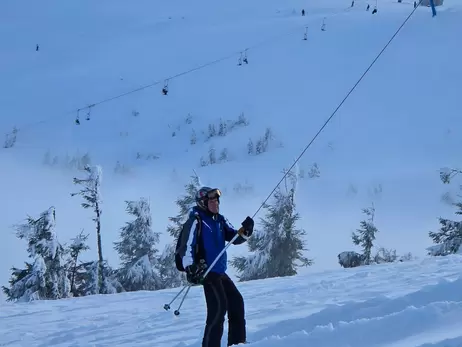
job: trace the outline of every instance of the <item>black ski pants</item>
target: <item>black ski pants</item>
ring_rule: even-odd
[[[228,341],[227,346],[235,345],[246,342],[246,328],[244,304],[243,298],[233,282],[227,274],[221,274],[210,272],[207,276],[203,284],[207,307],[207,317],[205,330],[202,345],[202,347],[220,347],[224,328],[225,313],[228,313]]]

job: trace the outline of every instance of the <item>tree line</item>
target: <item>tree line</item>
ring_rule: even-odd
[[[82,254],[90,249],[87,241],[89,236],[82,231],[67,244],[61,244],[57,236],[56,207],[49,207],[36,218],[28,216],[24,223],[15,226],[16,236],[27,243],[28,258],[22,268],[13,267],[9,285],[1,287],[10,301],[46,300],[144,290],[150,291],[178,287],[187,283],[184,275],[176,270],[174,259],[176,240],[195,202],[195,194],[201,185],[199,177],[194,175],[184,187],[185,193],[177,199],[178,215],[169,218],[168,233],[171,239],[163,250],[159,249],[160,231],[153,231],[150,202],[142,197],[135,201],[126,201],[126,211],[132,218],[120,228],[119,239],[112,244],[120,259],[120,265],[116,268],[111,267],[104,256],[102,242],[104,227],[101,222],[103,207],[101,196],[102,170],[100,166],[85,166],[85,178],[74,178],[72,182],[81,189],[70,195],[81,197],[81,207],[92,213],[96,237],[97,260],[81,261]],[[230,262],[237,272],[240,281],[252,280],[296,275],[299,268],[312,265],[314,260],[306,257],[306,231],[298,226],[299,216],[295,202],[299,172],[290,171],[287,175],[284,183],[278,187],[269,203],[264,204],[265,216],[260,219],[260,225],[248,241],[248,255],[235,257]],[[412,260],[411,253],[399,257],[394,250],[380,248],[372,254],[378,229],[374,222],[375,210],[374,206],[362,210],[365,216],[356,232],[352,233],[352,244],[362,247],[362,253],[351,251],[341,252],[338,256],[339,264],[346,268],[380,263]],[[462,223],[440,218],[441,229],[437,232],[430,232],[429,235],[436,245],[428,248],[430,255],[442,256],[457,252],[462,242]],[[443,182],[448,183],[459,171],[453,170],[441,175]],[[453,203],[458,209],[457,214],[462,214],[462,203]]]

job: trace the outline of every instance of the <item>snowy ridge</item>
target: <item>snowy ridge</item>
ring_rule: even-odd
[[[249,346],[281,347],[285,346],[304,347],[308,346],[325,347],[460,347],[462,339],[462,256],[451,256],[397,264],[389,264],[325,272],[315,274],[242,283],[238,284],[246,301]],[[119,346],[199,347],[205,316],[202,288],[193,288],[178,318],[161,308],[177,293],[178,289],[153,292],[140,292],[101,296],[97,295],[74,299],[4,306],[0,315],[0,344],[7,346]]]

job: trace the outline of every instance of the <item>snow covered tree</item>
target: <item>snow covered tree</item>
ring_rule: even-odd
[[[29,257],[35,260],[32,263],[26,262],[26,269],[21,269],[13,268],[12,276],[9,282],[10,288],[2,287],[9,301],[25,301],[51,299],[57,299],[69,297],[70,291],[70,283],[68,279],[63,257],[64,253],[64,249],[58,241],[55,229],[55,207],[51,207],[42,213],[39,218],[35,219],[28,217],[26,223],[16,226],[16,233],[19,239],[25,239],[28,243],[28,249]]]
[[[311,166],[310,170],[308,174],[308,177],[312,179],[315,178],[319,178],[320,176],[320,171],[317,163],[313,163],[312,168]]]
[[[124,289],[118,280],[118,273],[109,266],[105,260],[102,267],[103,276],[100,276],[100,270],[101,266],[99,261],[91,261],[80,264],[77,268],[75,280],[75,296],[82,296],[93,295],[101,293],[101,277],[105,278],[103,284],[105,294],[112,294],[122,292],[124,291]]]
[[[7,133],[6,136],[4,143],[4,148],[13,148],[17,140],[17,136],[18,130],[16,127],[14,127],[11,133]]]
[[[363,262],[363,255],[353,251],[344,251],[340,253],[339,253],[337,257],[340,265],[345,268],[351,268],[361,266]]]
[[[200,166],[203,167],[207,166],[208,164],[207,160],[204,159],[204,157],[201,157],[200,160]]]
[[[76,286],[76,281],[77,273],[79,270],[78,258],[81,253],[89,249],[89,247],[86,243],[89,235],[84,235],[82,230],[80,234],[75,237],[72,242],[68,248],[68,252],[70,257],[68,261],[68,268],[70,283],[71,292],[74,297],[78,296]]]
[[[104,277],[103,264],[102,243],[101,238],[101,215],[102,211],[101,206],[102,202],[101,195],[102,167],[98,166],[86,166],[84,170],[87,174],[87,177],[83,179],[74,178],[73,183],[84,187],[77,193],[72,193],[71,196],[80,195],[85,201],[80,205],[86,209],[91,208],[95,214],[93,220],[96,225],[97,245],[99,264],[99,284],[100,294],[106,293],[106,289],[104,286],[105,281]]]
[[[430,231],[429,234],[430,237],[436,245],[428,249],[430,255],[439,256],[444,256],[450,254],[457,253],[462,243],[462,221],[454,221],[447,219],[443,218],[439,218],[439,222],[441,226],[438,232],[434,232]],[[452,204],[458,208],[458,209],[455,213],[462,216],[462,202],[457,202],[457,203]]]
[[[216,163],[217,162],[216,155],[216,151],[214,147],[210,147],[209,152],[209,164],[212,165]]]
[[[450,184],[452,179],[456,176],[460,174],[462,174],[462,170],[445,167],[440,169],[440,177],[441,181],[445,184]]]
[[[118,293],[126,291],[125,290],[119,280],[119,271],[118,269],[114,269],[106,262],[108,261],[104,261],[103,264],[103,274],[104,282],[103,284],[105,289],[105,293],[108,294],[113,294]]]
[[[363,261],[365,265],[369,265],[371,262],[371,251],[373,246],[373,242],[375,239],[375,234],[379,231],[374,224],[374,220],[375,208],[372,206],[371,208],[367,208],[362,210],[365,215],[368,216],[368,220],[364,220],[360,222],[360,229],[357,229],[357,233],[353,232],[352,237],[353,243],[356,245],[360,245],[363,249]]]
[[[195,198],[196,192],[200,189],[201,185],[199,177],[196,175],[191,177],[191,181],[185,185],[186,194],[175,200],[180,212],[174,217],[168,217],[171,223],[167,228],[167,230],[173,239],[171,243],[166,246],[162,254],[159,258],[159,273],[162,283],[162,288],[171,288],[179,286],[186,283],[183,275],[175,268],[175,253],[176,241],[178,238],[183,225],[188,218],[192,207],[195,206]]]
[[[398,255],[396,254],[396,250],[392,249],[387,249],[383,247],[380,247],[374,257],[374,263],[378,264],[385,263],[390,263],[394,262],[398,260]]]
[[[219,125],[218,136],[226,136],[228,132],[227,123],[221,119],[220,120]]]
[[[219,162],[226,162],[228,161],[229,153],[228,155],[228,150],[229,149],[225,148],[220,152]]]
[[[439,231],[435,232],[430,231],[429,234],[435,245],[428,248],[429,254],[435,256],[444,256],[450,254],[457,253],[462,243],[462,221],[455,221],[443,218],[439,218],[440,227]],[[454,177],[462,172],[462,171],[458,169],[442,168],[440,171],[440,178],[444,184],[449,184]],[[451,202],[451,205],[457,208],[455,214],[462,215],[462,201],[457,202]]]
[[[402,262],[411,261],[415,259],[415,257],[411,254],[413,253],[409,252],[399,257],[399,261]]]
[[[240,112],[242,113],[240,114],[236,123],[237,125],[241,125],[245,126],[249,125],[249,122],[245,116],[244,112]]]
[[[264,207],[267,211],[265,219],[261,219],[261,223],[263,230],[256,230],[252,236],[248,241],[248,246],[251,253],[248,257],[236,257],[231,262],[239,274],[239,280],[244,281],[276,277],[292,276],[297,274],[297,267],[308,266],[313,265],[313,261],[302,254],[306,250],[303,238],[306,234],[304,230],[297,228],[296,224],[300,217],[296,210],[295,201],[295,194],[297,182],[297,175],[291,172],[288,174],[290,182],[289,187],[286,180],[285,189],[278,187],[274,195],[274,203],[271,205],[265,204]]]
[[[217,134],[217,132],[214,124],[209,124],[208,129],[208,138],[211,138],[216,136]]]
[[[247,145],[247,151],[249,155],[251,155],[255,153],[254,146],[252,139],[249,139],[249,141]]]
[[[158,243],[160,238],[160,233],[152,231],[152,222],[149,202],[143,198],[138,201],[126,201],[126,211],[137,218],[129,222],[121,229],[120,236],[120,241],[114,242],[115,246],[115,250],[119,253],[121,260],[121,266],[118,270],[118,274],[119,280],[123,287],[126,291],[149,290],[153,290],[160,289],[160,280],[156,270],[158,250],[155,248]]]
[[[190,143],[192,145],[196,144],[197,140],[197,136],[195,130],[193,129],[191,134]]]

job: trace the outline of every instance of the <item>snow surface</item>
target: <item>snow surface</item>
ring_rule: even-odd
[[[405,263],[380,265],[351,269],[342,269],[309,275],[263,280],[237,284],[245,299],[249,346],[280,347],[380,347],[461,347],[462,340],[462,256],[449,256]],[[179,289],[150,292],[136,292],[102,296],[97,295],[75,299],[5,305],[0,312],[0,346],[116,346],[199,347],[205,320],[205,304],[201,287],[193,287],[190,292],[178,317],[163,310],[163,305],[173,298]],[[172,304],[172,310],[176,309],[179,302]],[[223,338],[222,347],[227,344]]]
[[[120,262],[112,246],[128,217],[124,201],[147,197],[152,202],[153,225],[163,233],[161,249],[170,239],[165,232],[169,216],[176,215],[175,201],[195,169],[204,184],[223,189],[222,210],[235,226],[258,207],[296,157],[413,8],[411,1],[380,0],[377,15],[365,11],[366,1],[356,1],[353,9],[350,0],[326,0],[321,2],[238,0],[223,4],[212,0],[189,1],[115,0],[26,1],[3,0],[0,6],[0,131],[6,133],[18,126],[16,147],[0,150],[1,229],[5,231],[0,246],[0,284],[7,284],[11,266],[21,266],[26,258],[25,246],[9,228],[29,215],[34,216],[54,205],[56,209],[56,231],[60,242],[68,242],[84,229],[92,249],[82,256],[82,260],[97,260],[93,216],[80,207],[80,200],[68,195],[76,190],[71,181],[82,174],[41,165],[47,150],[51,157],[90,153],[93,164],[101,165],[105,179],[100,187],[103,198],[102,232],[104,256],[114,268]],[[360,210],[374,201],[378,229],[377,245],[423,256],[430,242],[427,232],[438,228],[437,216],[454,218],[453,209],[440,202],[442,192],[458,189],[441,185],[437,169],[460,165],[462,119],[460,113],[462,2],[446,0],[434,19],[427,7],[420,7],[299,164],[306,177],[298,182],[297,202],[301,226],[307,230],[308,256],[315,259],[314,271],[338,266],[337,253],[353,249],[350,236],[362,217]],[[243,111],[250,125],[235,127],[226,137],[205,141],[202,131],[221,119],[235,121]],[[267,153],[256,157],[247,155],[247,140],[262,137],[267,126],[272,129],[274,138]],[[200,168],[200,156],[206,156],[211,146],[229,149],[230,162]],[[90,121],[85,121],[86,110],[80,112],[81,126],[73,124],[78,109],[155,82],[160,84],[93,107]],[[117,162],[131,168],[131,175],[123,176],[112,173]],[[310,179],[306,174],[315,162],[320,166],[320,178]],[[237,66],[239,54],[248,47],[249,65]],[[162,82],[172,76],[168,96],[161,95]],[[230,257],[246,253],[247,247],[232,247]],[[197,136],[197,144],[189,145],[193,129]],[[182,73],[215,61],[215,63],[187,74]],[[301,40],[308,25],[308,41]],[[320,30],[324,18],[327,31]],[[300,16],[301,7],[308,15]]]

